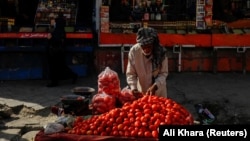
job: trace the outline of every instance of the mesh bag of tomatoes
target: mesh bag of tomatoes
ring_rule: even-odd
[[[102,93],[105,92],[107,94],[114,95],[112,96],[117,96],[120,92],[121,91],[120,86],[120,82],[117,72],[114,71],[108,67],[106,67],[104,71],[101,72],[98,76],[98,93]]]
[[[116,98],[114,96],[110,95],[107,94],[103,92],[104,93],[99,93],[93,96],[91,106],[92,104],[93,109],[92,107],[92,113],[95,114],[102,114],[111,110],[112,109],[116,108]]]
[[[122,105],[126,103],[132,103],[135,99],[136,101],[136,98],[133,94],[131,89],[127,86],[123,88],[118,96],[117,95],[118,100],[120,103]]]
[[[131,103],[126,103],[120,108],[115,108],[103,114],[99,115],[95,115],[89,118],[84,120],[79,117],[77,119],[74,123],[72,129],[68,130],[68,133],[72,134],[87,135],[115,136],[128,137],[137,137],[158,138],[158,129],[159,125],[193,125],[193,116],[182,106],[176,102],[168,98],[153,96],[144,96],[136,100]]]

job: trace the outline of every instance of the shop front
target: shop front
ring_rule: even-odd
[[[149,26],[154,28],[158,31],[161,44],[168,49],[169,65],[169,71],[193,71],[222,72],[233,71],[246,72],[250,70],[249,57],[250,37],[250,22],[249,18],[250,8],[249,1],[243,0],[232,0],[228,1],[222,0],[159,0],[104,0],[100,1],[60,0],[56,1],[48,0],[38,0],[28,4],[29,7],[35,7],[28,15],[23,6],[14,7],[18,5],[23,5],[24,0],[18,0],[19,4],[15,4],[13,0],[6,4],[7,0],[3,0],[1,4],[0,33],[1,69],[1,79],[11,79],[21,78],[43,78],[47,76],[42,69],[44,64],[44,47],[46,43],[47,34],[50,28],[49,23],[51,18],[57,15],[62,10],[67,20],[67,26],[65,29],[67,33],[67,44],[69,53],[68,62],[78,72],[80,76],[87,75],[85,68],[90,68],[100,72],[107,66],[119,72],[124,72],[126,68],[128,50],[135,42],[136,33],[138,29],[143,26]],[[33,59],[12,59],[18,56],[32,56],[34,55],[40,59],[35,62],[28,62]],[[22,70],[24,64],[28,64],[25,68],[25,75],[16,71]],[[15,10],[8,14],[8,7]],[[17,64],[15,60],[25,60]],[[33,68],[35,68],[35,77],[33,77]],[[2,5],[7,5],[4,9]],[[29,17],[33,17],[31,21]],[[16,75],[14,78],[13,73]]]
[[[99,38],[98,42],[100,48],[114,48],[121,51],[121,69],[122,73],[126,67],[126,57],[128,50],[126,49],[130,47],[135,43],[136,31],[143,26],[153,27],[158,31],[161,44],[168,49],[169,63],[169,71],[192,71],[221,72],[234,71],[245,72],[250,70],[250,65],[245,62],[249,62],[249,51],[250,43],[248,39],[249,37],[250,20],[248,18],[249,8],[248,1],[238,0],[225,1],[221,0],[217,1],[207,0],[190,0],[182,1],[178,0],[174,1],[164,0],[149,1],[141,0],[122,0],[118,2],[113,0],[109,1],[104,1],[97,4],[97,9],[101,10],[96,12],[100,15],[99,22]]]
[[[50,23],[51,19],[56,18],[60,11],[66,19],[66,28],[65,26],[66,35],[67,61],[68,65],[80,76],[86,76],[90,70],[93,59],[94,41],[94,34],[92,20],[93,1],[63,0],[52,1],[52,0],[35,0],[25,5],[26,0],[12,1],[8,1],[2,0],[8,5],[16,8],[10,9],[2,8],[5,6],[1,4],[0,26],[1,24],[0,33],[0,60],[1,64],[0,69],[0,79],[3,80],[30,79],[40,79],[47,78],[46,48],[47,44],[47,36],[51,29]],[[9,10],[14,10],[13,14],[8,14]],[[29,11],[27,7],[32,7]]]

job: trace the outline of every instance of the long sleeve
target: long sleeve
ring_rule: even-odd
[[[132,52],[131,50],[128,55],[128,62],[126,71],[127,81],[128,84],[132,90],[135,89],[137,89],[137,82],[138,80],[136,71],[135,66],[135,60],[134,62],[135,58],[133,50]],[[132,48],[130,49],[132,50]]]

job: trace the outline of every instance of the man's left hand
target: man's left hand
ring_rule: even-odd
[[[149,87],[146,93],[146,95],[155,95],[155,93],[158,88],[156,84],[153,84],[153,85]]]

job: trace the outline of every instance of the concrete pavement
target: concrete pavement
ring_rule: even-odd
[[[168,96],[169,98],[173,99],[188,109],[192,113],[195,118],[199,118],[195,111],[194,104],[200,103],[206,105],[211,112],[216,116],[216,120],[213,124],[250,124],[250,112],[249,114],[250,104],[249,100],[250,84],[250,74],[244,74],[235,72],[217,73],[211,73],[187,72],[173,73],[171,71],[167,80]],[[70,84],[70,80],[62,81],[58,87],[50,88],[45,87],[46,83],[46,80],[28,80],[6,81],[1,81],[0,86],[0,105],[6,105],[12,109],[13,109],[13,114],[11,118],[5,119],[1,118],[0,127],[0,141],[9,140],[21,140],[25,141],[34,139],[35,134],[48,122],[52,122],[57,118],[54,114],[50,113],[50,106],[54,105],[60,102],[60,97],[68,94],[72,94],[71,89],[78,86],[86,86],[95,88],[97,92],[97,78],[98,74],[92,74],[92,75],[84,77],[78,79],[77,84]],[[121,89],[126,86],[125,75],[119,73]]]

